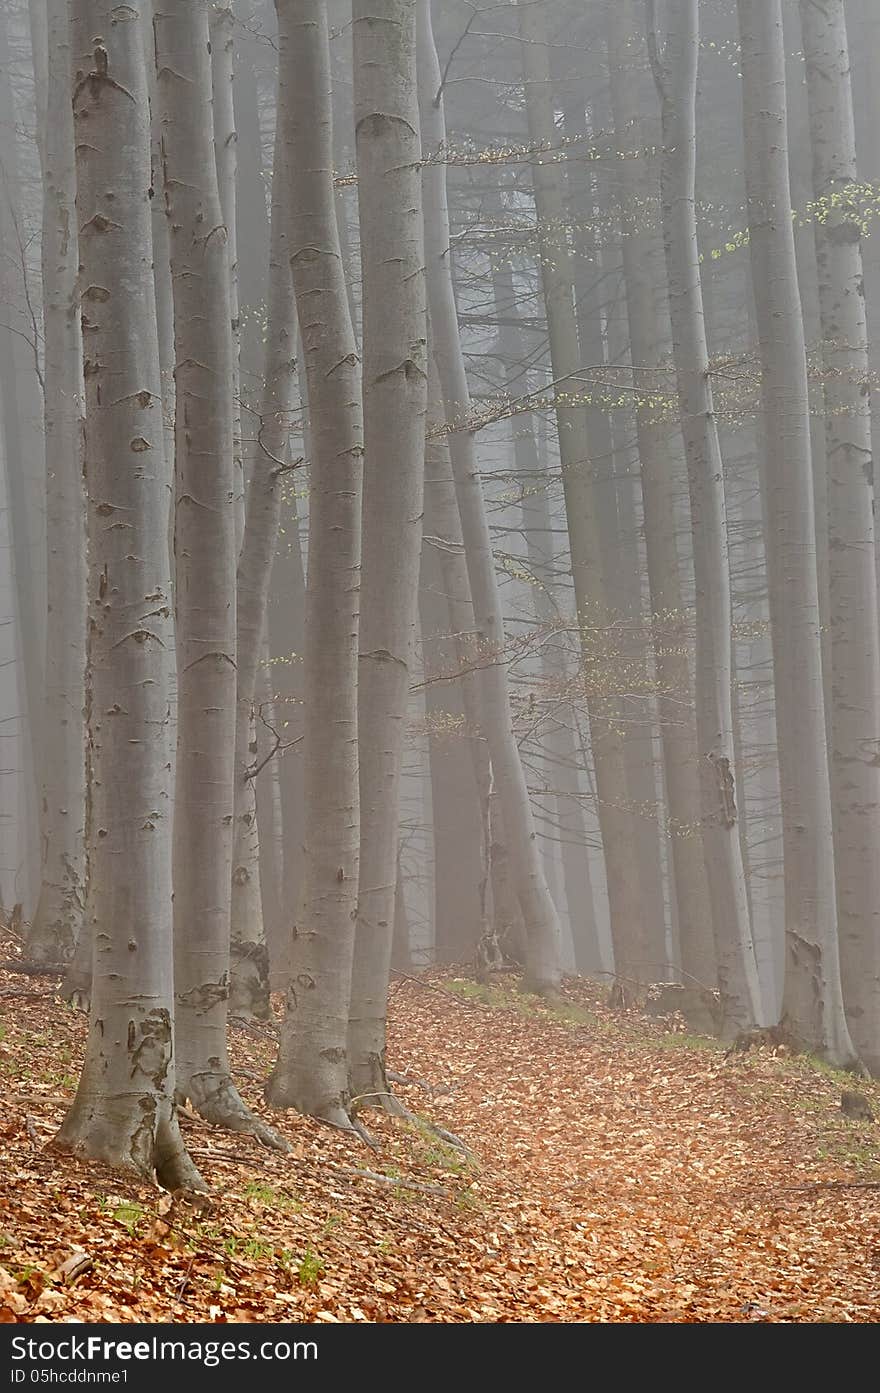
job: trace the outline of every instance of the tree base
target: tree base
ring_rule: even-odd
[[[176,1111],[163,1099],[155,1110],[159,1115],[152,1128],[145,1132],[145,1118],[149,1113],[149,1107],[139,1108],[137,1117],[112,1117],[101,1111],[87,1095],[78,1095],[50,1148],[86,1160],[100,1162],[116,1170],[155,1182],[170,1191],[183,1190],[205,1192],[208,1188],[187,1151],[180,1132]],[[156,1101],[137,1099],[139,1103]]]
[[[290,1152],[289,1143],[278,1133],[254,1114],[246,1105],[228,1074],[224,1072],[207,1071],[190,1077],[186,1084],[178,1083],[177,1094],[178,1103],[188,1100],[198,1115],[208,1122],[229,1131],[253,1136],[267,1148],[283,1153]]]

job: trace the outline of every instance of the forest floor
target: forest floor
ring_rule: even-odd
[[[811,1061],[762,1049],[726,1056],[715,1042],[685,1035],[682,1025],[606,1009],[602,990],[581,980],[567,983],[564,1004],[549,1008],[508,985],[487,988],[449,972],[394,982],[388,1064],[408,1081],[397,1088],[414,1113],[455,1133],[470,1149],[468,1156],[439,1140],[426,1125],[364,1115],[379,1149],[293,1114],[272,1118],[292,1143],[290,1156],[278,1156],[245,1137],[214,1131],[184,1110],[183,1133],[212,1192],[196,1204],[47,1150],[75,1090],[87,1022],[40,980],[2,971],[0,982],[0,1321],[496,1322],[500,1321],[867,1322],[880,1320],[880,1122],[851,1121],[841,1113],[840,1095],[853,1082]],[[256,1109],[275,1046],[272,1027],[236,1028],[230,1041],[237,1083]],[[880,1086],[859,1084],[878,1116]]]

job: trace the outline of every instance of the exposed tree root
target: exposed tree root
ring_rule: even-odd
[[[388,1086],[388,1076],[382,1061],[372,1060],[370,1070],[374,1086],[351,1096],[351,1107],[355,1112],[361,1107],[377,1107],[393,1118],[406,1122],[420,1129],[428,1131],[442,1141],[468,1155],[472,1154],[466,1144],[452,1133],[434,1123],[419,1116],[406,1107]]]
[[[205,1120],[226,1130],[254,1136],[261,1144],[272,1150],[284,1153],[290,1152],[290,1145],[284,1138],[249,1109],[239,1094],[230,1076],[224,1073],[206,1072],[191,1077],[184,1087],[178,1087],[178,1100],[188,1099],[196,1112]]]

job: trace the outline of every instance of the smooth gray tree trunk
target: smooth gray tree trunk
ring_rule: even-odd
[[[751,261],[757,314],[766,431],[765,520],[783,822],[786,945],[783,1020],[797,1041],[838,1065],[851,1064],[855,1056],[844,1014],[840,978],[831,801],[824,709],[806,355],[802,311],[797,278],[787,152],[787,118],[781,0],[738,0],[743,79],[745,157]]]
[[[357,681],[361,481],[363,445],[360,364],[347,299],[334,202],[329,52],[326,9],[318,0],[279,0],[280,61],[291,87],[285,129],[292,197],[289,246],[309,397],[311,482],[308,576],[304,662],[304,838],[303,879],[293,936],[287,1006],[276,1063],[266,1093],[273,1107],[291,1107],[350,1129],[347,1037],[358,886],[359,818],[357,726]]]
[[[839,945],[845,1007],[853,1040],[863,1062],[876,1074],[880,1072],[880,642],[875,561],[874,484],[867,329],[859,212],[848,207],[848,193],[858,182],[848,39],[843,0],[800,0],[813,164],[813,195],[826,214],[815,221],[824,378],[830,597],[831,676],[831,784],[833,804]]]
[[[40,143],[43,175],[42,266],[44,340],[44,415],[46,470],[47,613],[44,701],[42,717],[42,883],[35,913],[26,935],[25,953],[32,963],[66,963],[72,958],[84,921],[87,873],[85,834],[85,750],[82,712],[85,705],[86,627],[86,533],[84,488],[82,335],[77,297],[78,252],[75,207],[76,190],[68,6],[65,0],[44,0],[47,80],[44,136]]]
[[[711,903],[724,1036],[731,1036],[760,1022],[762,1011],[738,824],[738,774],[734,757],[732,696],[733,656],[729,561],[724,476],[714,406],[704,317],[696,217],[696,94],[699,41],[698,0],[670,0],[666,8],[666,38],[661,52],[651,2],[648,7],[648,43],[661,106],[662,136],[661,207],[677,389],[687,463],[694,559],[696,618],[696,718],[702,813],[702,839]]]
[[[670,392],[666,368],[671,350],[671,332],[664,288],[665,272],[656,163],[645,156],[651,133],[643,116],[645,105],[643,89],[648,63],[633,0],[609,6],[609,60],[616,147],[620,154],[622,256],[636,407],[636,431],[644,513],[644,526],[659,714],[683,981],[686,987],[713,989],[717,976],[710,901],[702,841],[699,770],[692,684],[687,653],[688,616],[683,600],[674,505],[675,481],[669,429],[659,404]]]
[[[422,525],[427,385],[427,332],[416,55],[416,0],[353,0],[354,105],[363,298],[363,344],[364,464],[358,699],[360,802],[360,876],[348,1041],[350,1089],[369,1106],[394,1107],[385,1072],[386,1008],[395,914],[401,769],[413,664]]]
[[[73,47],[73,106],[77,141],[77,214],[81,268],[88,477],[90,705],[88,711],[94,851],[90,913],[94,919],[95,964],[89,1036],[79,1088],[56,1141],[63,1149],[159,1180],[169,1188],[204,1188],[180,1138],[175,1107],[172,964],[172,805],[170,746],[171,588],[165,533],[167,513],[160,371],[151,255],[150,124],[145,62],[137,13],[97,0],[74,0],[71,7]]]
[[[175,327],[176,385],[175,533],[178,712],[174,853],[174,910],[177,1088],[211,1122],[256,1135],[271,1146],[282,1143],[245,1105],[230,1078],[226,1039],[230,954],[229,942],[236,694],[236,618],[233,436],[231,399],[232,351],[227,234],[219,201],[211,109],[211,72],[207,3],[195,0],[191,4],[155,12],[158,95],[161,104],[166,208],[169,218]]]

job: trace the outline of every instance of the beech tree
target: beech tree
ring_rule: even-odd
[[[363,293],[364,473],[358,699],[360,802],[360,876],[348,1043],[351,1092],[367,1104],[392,1106],[385,1071],[385,1018],[395,912],[401,767],[413,658],[422,522],[427,384],[427,339],[418,98],[416,79],[416,0],[353,0],[354,102]]]
[[[87,869],[85,833],[86,781],[82,712],[85,706],[86,570],[83,429],[82,331],[76,301],[78,257],[74,204],[76,195],[68,6],[65,0],[42,0],[46,25],[34,24],[34,40],[45,42],[45,107],[40,144],[43,170],[42,267],[44,334],[44,428],[46,467],[47,610],[42,775],[42,871],[40,895],[26,938],[26,953],[33,964],[60,964],[71,960],[84,922]]]
[[[310,523],[304,664],[304,874],[294,922],[286,1010],[277,1059],[266,1090],[273,1107],[291,1107],[350,1129],[347,1042],[358,889],[359,813],[357,729],[357,680],[361,480],[363,446],[360,365],[346,292],[334,200],[328,28],[325,7],[316,0],[278,0],[280,65],[289,67],[290,101],[283,130],[291,185],[290,258],[303,351],[310,412]]]
[[[848,39],[843,0],[801,1],[800,10],[806,66],[814,198],[822,212],[815,222],[824,379],[828,517],[831,651],[831,766],[838,923],[844,999],[851,1032],[861,1059],[875,1073],[880,1073],[880,856],[880,638],[875,561],[874,493],[868,346],[860,217],[850,195],[858,181]]]
[[[790,1031],[802,1044],[841,1066],[853,1063],[854,1053],[843,1011],[838,948],[831,800],[825,728],[805,337],[797,274],[788,169],[786,89],[780,0],[737,0],[742,54],[745,154],[750,250],[761,360],[766,439],[764,498],[783,823],[786,952],[783,1014]]]
[[[219,201],[211,112],[211,75],[207,3],[197,0],[189,6],[155,12],[157,75],[162,114],[165,197],[169,222],[174,306],[176,404],[175,427],[175,573],[178,734],[175,795],[174,904],[177,1088],[209,1120],[280,1146],[279,1138],[243,1104],[229,1072],[226,1035],[230,950],[229,946],[236,693],[234,470],[231,393],[232,353],[227,236]]]
[[[89,911],[94,921],[95,968],[86,1056],[77,1094],[56,1140],[59,1147],[159,1180],[170,1188],[202,1186],[199,1175],[183,1146],[176,1117],[172,977],[172,795],[170,761],[171,588],[165,532],[167,514],[161,388],[151,249],[150,115],[140,26],[135,12],[96,0],[72,0],[71,13],[77,176],[76,214],[80,249],[88,476],[90,706],[88,713],[91,815],[95,830]]]
[[[699,39],[698,0],[669,0],[663,45],[655,26],[653,3],[648,6],[648,44],[661,107],[663,146],[661,207],[676,380],[688,472],[696,595],[696,707],[702,815],[701,830],[712,911],[724,1034],[732,1035],[761,1021],[762,1012],[738,822],[736,765],[733,744],[732,678],[733,668],[729,558],[723,467],[715,415],[705,327],[695,206],[696,142],[696,91]]]

